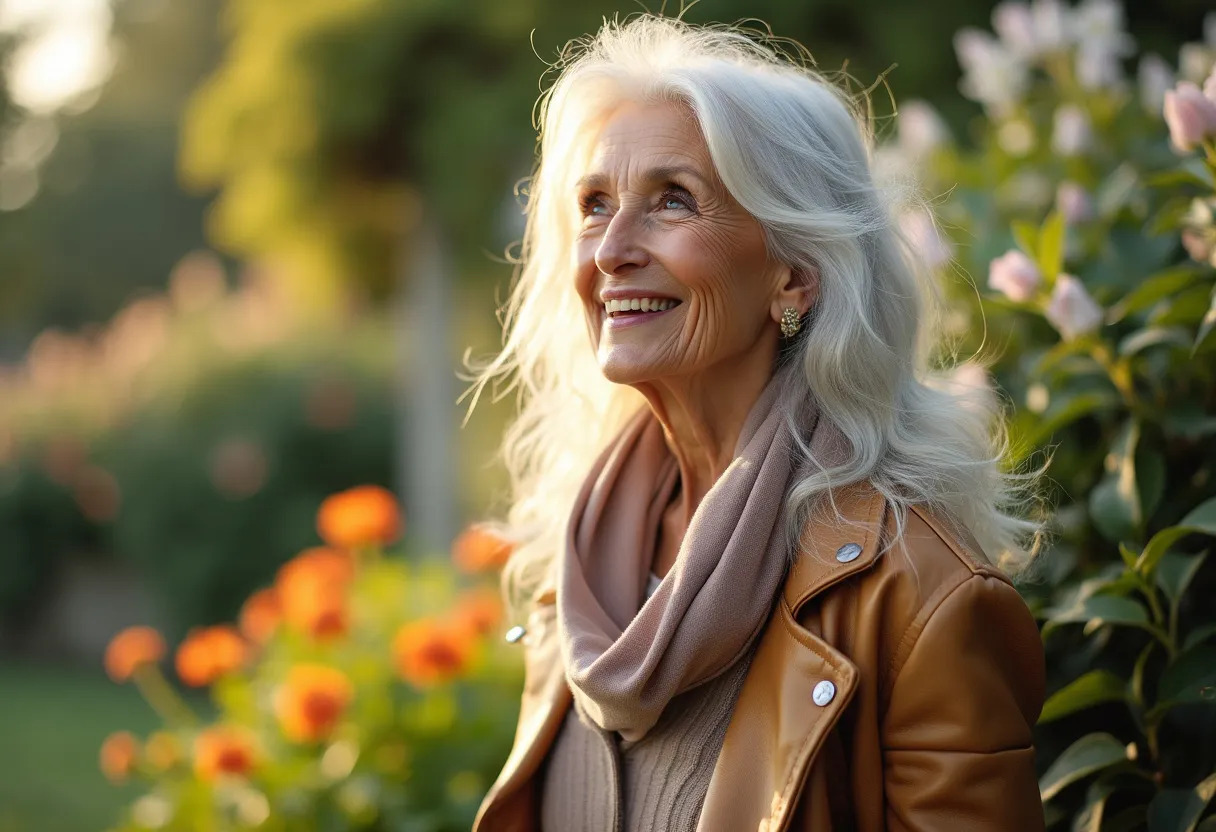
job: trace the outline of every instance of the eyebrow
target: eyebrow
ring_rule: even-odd
[[[646,170],[642,175],[643,181],[650,184],[662,181],[670,181],[678,174],[687,175],[697,180],[708,189],[710,184],[696,169],[686,166],[660,166]],[[602,190],[607,188],[609,177],[603,173],[593,173],[580,178],[576,183],[576,190]]]

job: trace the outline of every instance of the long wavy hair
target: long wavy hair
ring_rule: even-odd
[[[784,347],[777,371],[789,375],[782,401],[803,461],[810,459],[807,419],[813,403],[842,430],[853,448],[847,462],[834,468],[800,465],[786,497],[787,541],[791,558],[796,557],[801,530],[819,508],[835,508],[831,490],[868,478],[893,506],[897,541],[903,534],[908,505],[921,504],[973,533],[988,560],[1013,573],[1029,562],[1040,545],[1042,526],[1027,517],[1038,471],[1008,471],[1002,463],[1007,447],[1001,403],[991,392],[960,388],[946,371],[931,370],[943,304],[934,278],[895,218],[912,193],[906,188],[878,187],[871,174],[873,134],[860,100],[787,50],[788,43],[736,26],[700,26],[645,13],[622,21],[608,20],[596,34],[567,44],[553,68],[557,79],[540,97],[533,117],[539,132],[538,162],[526,189],[526,226],[511,290],[499,316],[505,332],[500,353],[472,368],[470,413],[486,384],[493,380],[496,400],[515,389],[520,413],[507,430],[500,451],[512,488],[506,519],[490,524],[516,544],[503,576],[504,592],[515,611],[549,579],[576,494],[596,457],[646,401],[635,389],[605,380],[591,348],[573,278],[573,243],[579,225],[572,183],[591,154],[596,124],[620,101],[671,102],[687,107],[699,125],[722,183],[762,227],[770,254],[790,266],[819,276],[818,298],[796,341]]]

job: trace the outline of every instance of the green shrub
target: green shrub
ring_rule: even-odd
[[[1056,513],[1053,540],[1025,594],[1042,621],[1051,692],[1037,730],[1042,795],[1051,828],[1189,830],[1198,826],[1216,786],[1216,611],[1210,603],[1216,575],[1205,548],[1216,533],[1216,300],[1211,207],[1216,196],[1216,122],[1201,146],[1180,139],[1177,113],[1162,119],[1163,98],[1174,83],[1173,70],[1159,58],[1142,59],[1138,89],[1123,76],[1123,61],[1135,50],[1116,3],[1090,0],[1074,8],[1037,1],[1033,7],[1005,3],[993,17],[1000,39],[975,30],[960,32],[955,42],[964,71],[963,91],[985,107],[973,126],[974,148],[952,146],[941,122],[919,104],[900,116],[900,138],[880,157],[897,168],[918,164],[932,190],[949,191],[936,209],[951,243],[920,215],[909,225],[926,254],[943,267],[950,248],[970,274],[988,274],[988,292],[953,283],[955,311],[949,323],[963,350],[978,354],[1013,403],[1013,464],[1046,451]],[[1182,74],[1201,84],[1216,58],[1216,42],[1184,46]],[[1210,105],[1216,115],[1215,80],[1208,82]]]

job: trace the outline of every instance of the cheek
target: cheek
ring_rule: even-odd
[[[583,302],[590,302],[595,289],[596,277],[598,272],[595,260],[595,255],[597,248],[597,241],[589,238],[584,238],[576,241],[574,248],[574,260],[573,264],[576,290]]]
[[[719,308],[724,304],[734,306],[745,299],[747,286],[754,285],[762,262],[746,241],[735,235],[721,233],[719,229],[707,229],[688,227],[684,233],[673,235],[666,240],[665,259],[673,276],[710,307]]]

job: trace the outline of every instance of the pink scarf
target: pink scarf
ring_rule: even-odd
[[[619,731],[624,740],[639,740],[652,727],[671,698],[721,674],[744,655],[765,624],[788,565],[784,503],[792,472],[794,445],[785,423],[780,373],[775,373],[748,413],[734,450],[734,459],[696,508],[672,568],[650,600],[643,601],[661,516],[679,478],[678,464],[665,443],[662,426],[649,408],[643,408],[601,454],[587,476],[574,505],[558,567],[558,634],[568,682],[581,707],[602,729]],[[849,443],[836,427],[812,414],[811,450],[821,465],[839,464]]]

